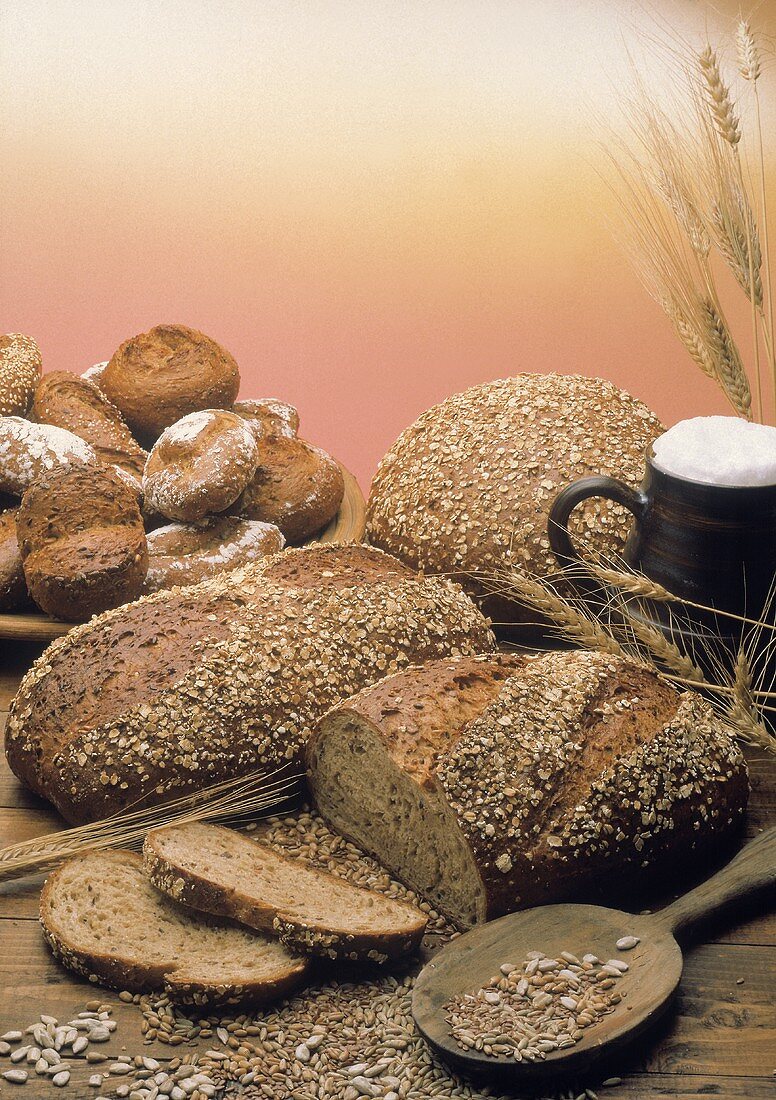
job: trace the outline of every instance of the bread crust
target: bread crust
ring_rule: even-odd
[[[536,623],[537,613],[493,593],[492,574],[513,568],[543,576],[558,572],[549,544],[547,528],[550,506],[561,489],[578,478],[592,474],[612,475],[636,487],[642,478],[646,448],[665,428],[644,404],[605,380],[571,375],[526,373],[472,387],[427,410],[402,433],[380,462],[371,487],[367,511],[367,540],[416,568],[456,576],[497,624]],[[580,539],[591,540],[598,551],[609,556],[622,552],[631,520],[629,513],[611,502],[597,498],[576,510],[570,526]]]
[[[336,516],[344,495],[344,479],[340,467],[326,452],[299,438],[275,435],[266,437],[260,442],[258,466],[252,480],[229,510],[234,514],[275,524],[290,544],[299,544],[316,534]]]
[[[180,903],[216,916],[231,918],[250,927],[277,937],[293,950],[330,959],[381,963],[413,953],[420,945],[427,923],[424,913],[407,903],[378,897],[380,903],[390,906],[395,912],[396,927],[378,932],[354,928],[352,922],[347,930],[312,915],[301,917],[262,899],[260,873],[263,859],[287,869],[289,881],[304,876],[298,884],[300,890],[304,888],[304,877],[311,877],[324,890],[329,879],[339,889],[346,889],[351,893],[354,911],[370,892],[295,859],[280,854],[231,830],[209,825],[185,826],[177,828],[179,834],[188,835],[193,850],[185,860],[171,850],[168,843],[170,829],[150,830],[143,845],[144,867],[152,883],[160,890]],[[256,864],[257,874],[251,891],[236,889],[227,882],[218,879],[217,871],[209,873],[197,858],[197,838],[204,836],[203,830],[219,837],[227,850],[248,852]]]
[[[461,709],[457,721],[451,709],[446,726],[437,725],[435,750],[418,759],[404,753],[394,730],[411,721],[420,741],[429,741],[428,722],[435,718],[415,709],[415,680],[428,685],[446,665],[439,660],[426,670],[407,670],[341,704],[322,719],[308,749],[310,786],[325,817],[328,795],[316,773],[318,755],[334,719],[350,716],[364,723],[395,762],[420,787],[433,791],[452,812],[476,865],[483,901],[477,919],[491,919],[517,908],[584,896],[612,874],[641,873],[650,864],[670,866],[686,850],[700,851],[736,831],[743,817],[748,793],[746,765],[729,731],[698,695],[678,693],[648,669],[606,654],[552,653],[528,662],[501,685],[493,698],[473,700],[480,713]],[[338,816],[333,827],[380,858],[373,845]],[[380,700],[398,698],[393,711],[386,714]],[[402,868],[390,868],[401,879]]]
[[[69,861],[49,876],[44,885],[40,901],[40,920],[44,936],[52,952],[61,963],[94,983],[132,992],[163,990],[176,1000],[201,1005],[211,1004],[266,1003],[297,987],[308,973],[309,965],[303,955],[289,959],[287,965],[278,968],[274,975],[252,983],[245,983],[224,973],[221,981],[197,980],[196,967],[182,959],[155,961],[148,957],[138,958],[117,950],[101,952],[87,949],[66,933],[57,920],[55,903],[61,880],[78,862],[89,868],[93,862],[87,855]],[[143,868],[142,857],[132,851],[99,852],[101,872],[106,865],[130,885],[133,879],[142,884]],[[161,910],[172,902],[165,901],[160,893],[158,903]]]
[[[147,568],[147,547],[137,497],[115,472],[108,467],[73,465],[58,467],[41,477],[26,491],[16,517],[18,543],[27,587],[38,606],[51,615],[70,621],[83,621],[100,612],[135,598],[140,593]]]
[[[12,333],[0,336],[0,416],[25,416],[28,410],[42,369],[42,360],[40,351],[34,339],[23,334]]]
[[[102,615],[53,643],[26,675],[13,702],[6,731],[6,751],[10,767],[21,780],[54,803],[66,819],[76,822],[101,818],[131,803],[148,804],[250,771],[295,766],[317,719],[331,706],[392,671],[436,656],[488,651],[496,645],[487,623],[458,586],[445,579],[420,577],[389,556],[365,546],[329,544],[289,550],[194,586],[157,593]]]
[[[32,420],[69,430],[90,444],[104,463],[118,466],[138,481],[141,479],[148,454],[135,440],[119,411],[92,381],[66,371],[54,371],[45,375],[37,385],[30,415]]]
[[[162,431],[189,413],[210,408],[228,409],[236,399],[240,381],[238,365],[229,352],[205,334],[182,325],[173,324],[157,326],[124,342],[112,356],[100,378],[100,388],[121,412],[132,430],[142,440],[153,443]]]
[[[165,430],[154,445],[145,467],[143,489],[147,506],[169,519],[187,522],[199,521],[210,514],[223,512],[238,498],[254,476],[259,458],[259,449],[255,436],[243,419],[229,411],[209,409],[189,414]]]

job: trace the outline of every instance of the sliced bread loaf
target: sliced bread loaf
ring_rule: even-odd
[[[59,961],[94,982],[125,990],[165,989],[174,999],[199,1004],[269,1001],[299,984],[310,966],[306,958],[292,953],[275,939],[195,914],[155,890],[143,870],[142,857],[132,852],[118,850],[92,853],[68,861],[49,876],[41,894],[40,919],[47,942]]]
[[[205,912],[233,918],[250,927],[275,934],[292,949],[332,958],[381,962],[408,954],[419,947],[427,922],[423,913],[413,906],[357,886],[301,861],[284,855],[233,830],[217,826],[194,823],[151,830],[144,845],[145,868],[154,885],[179,902]]]
[[[641,874],[652,864],[666,869],[713,847],[742,820],[749,787],[744,759],[729,731],[699,695],[678,692],[647,668],[606,654],[558,651],[529,661],[502,682],[486,684],[495,658],[482,659],[479,678],[465,672],[476,666],[471,658],[434,662],[398,673],[335,708],[322,719],[308,749],[310,787],[318,808],[334,829],[371,854],[402,881],[463,927],[530,905],[595,896],[605,882],[612,891],[627,872]]]

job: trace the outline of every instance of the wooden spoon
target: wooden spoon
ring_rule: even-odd
[[[758,891],[768,891],[773,904],[776,879],[776,828],[771,828],[749,843],[720,872],[654,915],[636,915],[598,906],[570,904],[549,905],[514,913],[473,929],[445,946],[421,972],[414,987],[412,1008],[417,1027],[441,1057],[463,1071],[526,1079],[576,1072],[613,1053],[654,1023],[670,1004],[682,974],[682,953],[675,937],[684,938],[700,921],[726,910],[734,910],[737,903]],[[444,1007],[453,996],[476,992],[495,976],[504,962],[521,966],[531,950],[554,958],[567,950],[580,958],[590,952],[605,961],[614,957],[628,963],[629,970],[617,980],[616,991],[626,995],[613,1011],[589,1026],[574,1046],[548,1053],[543,1061],[518,1061],[502,1055],[494,1057],[475,1050],[462,1050],[450,1034]],[[618,950],[615,942],[629,935],[641,941],[632,950]]]

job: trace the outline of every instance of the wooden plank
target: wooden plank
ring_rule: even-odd
[[[773,1080],[742,1077],[718,1077],[694,1075],[640,1074],[623,1079],[620,1085],[603,1089],[594,1080],[591,1087],[598,1092],[599,1100],[707,1100],[711,1097],[715,1100],[773,1100]]]

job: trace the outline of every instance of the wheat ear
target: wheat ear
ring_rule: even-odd
[[[718,132],[730,145],[735,146],[740,142],[741,136],[740,124],[734,109],[732,98],[728,87],[721,77],[718,55],[708,44],[698,56],[699,65],[704,79],[706,95]]]
[[[85,825],[34,838],[0,850],[0,879],[15,878],[51,867],[71,857],[93,851],[119,847],[130,848],[139,846],[150,829],[167,825],[195,821],[233,821],[270,815],[290,799],[300,795],[302,776],[283,771],[269,774],[257,772],[222,782],[156,806],[134,809]]]
[[[738,650],[734,672],[733,695],[727,715],[728,720],[744,740],[751,744],[767,748],[773,751],[773,739],[760,719],[758,710],[754,702],[752,678],[750,664],[743,647]]]

